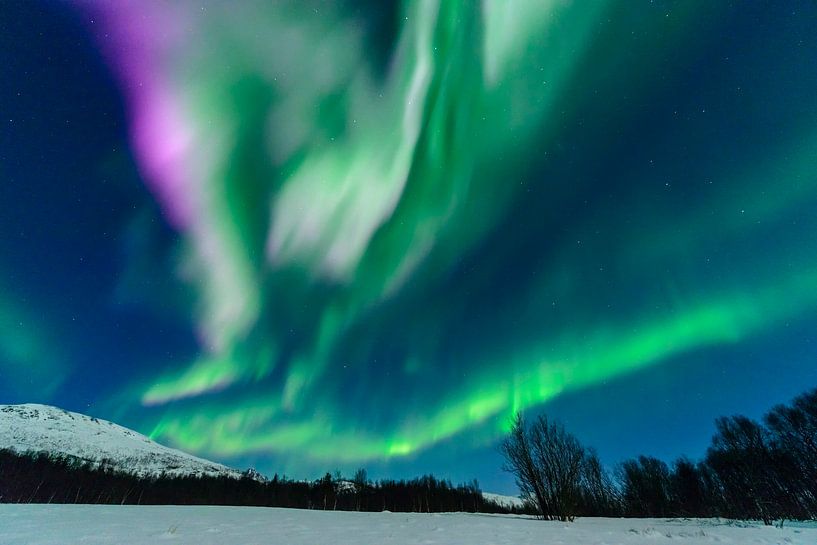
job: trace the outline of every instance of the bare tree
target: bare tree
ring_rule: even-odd
[[[717,432],[707,453],[707,463],[715,472],[723,488],[727,501],[734,513],[727,513],[734,516],[760,519],[770,525],[779,513],[779,500],[784,493],[775,475],[774,452],[761,425],[745,416],[719,417],[716,421]]]
[[[777,454],[778,475],[786,483],[785,487],[789,496],[794,496],[805,512],[804,517],[817,519],[817,388],[795,398],[790,406],[784,405],[775,406],[764,418],[771,436],[771,445]],[[781,458],[790,460],[791,469],[787,472],[781,463]]]
[[[353,480],[355,493],[356,507],[357,512],[361,510],[364,495],[369,484],[367,472],[365,468],[359,468],[355,473]]]
[[[619,513],[620,500],[619,493],[615,484],[608,473],[602,465],[597,453],[594,449],[589,448],[586,453],[582,477],[583,513],[594,516],[613,516]]]
[[[642,455],[635,459],[624,461],[620,467],[623,500],[626,514],[630,516],[643,517],[662,517],[669,516],[671,505],[670,491],[671,485],[671,476],[669,468],[665,462],[656,458]]]
[[[550,511],[547,499],[544,492],[543,478],[533,459],[532,448],[529,441],[529,437],[522,414],[516,413],[510,433],[503,441],[500,446],[500,451],[505,460],[504,470],[510,472],[515,476],[517,485],[523,498],[534,505],[541,516],[547,518],[546,514]]]
[[[586,465],[586,450],[573,435],[567,432],[561,424],[549,422],[546,417],[539,417],[530,427],[526,426],[522,416],[517,413],[511,431],[500,447],[506,463],[505,470],[513,473],[524,498],[536,505],[541,517],[548,520],[571,521],[577,516],[582,494],[582,482]]]

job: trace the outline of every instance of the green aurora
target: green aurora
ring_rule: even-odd
[[[133,148],[142,176],[177,238],[169,258],[152,264],[191,295],[181,311],[193,321],[201,351],[188,361],[148,364],[106,393],[100,405],[168,444],[218,459],[268,459],[290,470],[315,471],[337,464],[347,467],[416,456],[455,438],[474,450],[495,444],[516,411],[539,409],[562,394],[577,392],[718,347],[740,346],[817,313],[817,219],[810,213],[817,204],[817,109],[791,105],[809,54],[795,50],[772,82],[760,76],[777,62],[760,43],[746,45],[744,58],[723,60],[718,40],[740,19],[739,8],[704,1],[413,0],[392,8],[365,2],[294,1],[211,3],[198,10],[198,2],[78,2],[80,9],[98,16],[99,41],[125,96]],[[29,341],[0,334],[0,353]],[[10,320],[15,309],[0,298],[0,320]],[[774,136],[752,129],[776,127]]]

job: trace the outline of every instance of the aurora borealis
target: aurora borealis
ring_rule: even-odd
[[[515,410],[552,411],[610,457],[640,451],[696,455],[711,433],[707,423],[720,413],[760,411],[817,383],[813,336],[817,312],[817,7],[808,1],[774,5],[760,2],[487,0],[192,2],[76,0],[3,4],[2,156],[0,162],[0,393],[11,402],[45,402],[119,421],[166,443],[216,460],[302,475],[361,466],[399,473],[421,469],[502,484],[494,447]]]

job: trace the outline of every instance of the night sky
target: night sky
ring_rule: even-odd
[[[515,410],[558,417],[610,465],[641,452],[669,459],[704,454],[717,415],[740,413],[755,417],[817,383],[817,5],[813,2],[477,0],[216,2],[140,0],[6,1],[0,11],[0,403],[46,403],[116,421],[171,446],[230,464],[302,477],[366,466],[373,477],[404,477],[429,472],[458,481],[477,477],[487,491],[514,491],[495,447]]]

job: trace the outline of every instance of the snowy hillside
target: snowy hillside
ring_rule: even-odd
[[[5,504],[0,506],[3,545],[151,545],[162,542],[178,545],[245,545],[267,543],[294,545],[407,545],[411,544],[440,545],[466,544],[471,545],[538,545],[556,543],[579,545],[653,545],[657,544],[698,545],[714,544],[721,545],[814,545],[817,541],[817,527],[790,523],[781,528],[763,526],[757,523],[732,523],[709,519],[616,519],[582,518],[573,523],[546,522],[523,517],[455,513],[445,514],[371,513],[241,507],[46,505]]]
[[[482,493],[483,497],[487,500],[510,509],[515,508],[522,508],[524,504],[523,500],[518,497],[497,494],[485,492]]]
[[[45,452],[65,455],[93,462],[108,460],[114,470],[145,476],[157,475],[164,472],[170,475],[199,475],[240,477],[241,473],[234,469],[163,446],[138,433],[113,423],[46,405],[27,404],[23,405],[0,405],[0,448],[12,449],[18,452]]]

